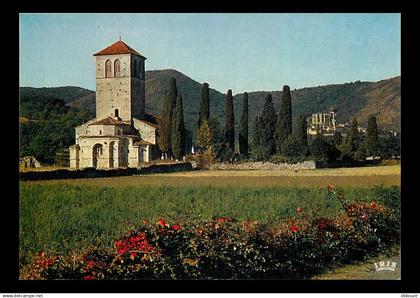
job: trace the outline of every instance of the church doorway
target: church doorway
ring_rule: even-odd
[[[103,148],[102,144],[95,144],[92,149],[92,157],[93,167],[96,168],[98,167],[98,162],[101,157],[103,153]]]
[[[119,158],[120,166],[122,167],[126,167],[128,166],[129,150],[129,141],[127,138],[123,138],[120,142],[119,151]]]

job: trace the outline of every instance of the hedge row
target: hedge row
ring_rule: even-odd
[[[389,246],[399,242],[400,225],[398,205],[394,202],[383,204],[378,202],[364,203],[346,203],[342,200],[343,214],[333,218],[317,218],[309,216],[302,208],[297,208],[295,216],[283,222],[273,222],[266,224],[255,222],[238,222],[232,218],[220,217],[208,222],[187,222],[168,224],[163,218],[153,224],[145,222],[115,241],[113,250],[100,250],[93,248],[87,251],[73,253],[69,255],[46,255],[43,251],[36,257],[32,266],[26,269],[23,278],[50,279],[230,279],[240,279],[307,278],[320,273],[333,266],[355,260],[360,260]],[[334,190],[330,188],[329,193],[334,196]]]

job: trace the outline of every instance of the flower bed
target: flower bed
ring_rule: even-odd
[[[169,224],[162,218],[156,223],[144,222],[115,241],[113,250],[101,250],[93,248],[83,252],[75,252],[69,255],[48,255],[41,251],[30,267],[26,269],[24,274],[27,278],[48,279],[229,279],[308,278],[333,266],[355,260],[360,260],[399,242],[400,223],[398,205],[375,202],[367,203],[346,203],[342,196],[334,191],[333,186],[328,186],[328,195],[330,199],[338,199],[342,203],[343,209],[342,215],[331,218],[318,218],[300,207],[296,210],[295,214],[286,221],[263,224],[251,221],[239,222],[232,218],[217,217],[207,222],[186,222]]]

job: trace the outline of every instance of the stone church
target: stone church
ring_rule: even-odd
[[[152,160],[158,155],[156,143],[158,125],[156,117],[145,113],[145,57],[122,41],[121,40],[94,54],[96,62],[96,117],[89,121],[75,128],[75,144],[70,147],[70,168],[84,168],[88,167],[101,168],[114,168],[137,167]]]

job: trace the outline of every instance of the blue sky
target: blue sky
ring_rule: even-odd
[[[400,14],[230,14],[226,13],[202,14],[86,14],[20,14],[20,86],[46,87],[67,86],[78,86],[95,90],[94,53],[117,41],[121,32],[122,40],[148,58],[146,62],[146,70],[175,69],[201,83],[208,82],[211,87],[223,92],[231,88],[234,94],[241,92],[263,90],[269,91],[280,90],[286,83],[293,89],[298,88],[355,81],[376,81],[400,75],[401,27]]]

